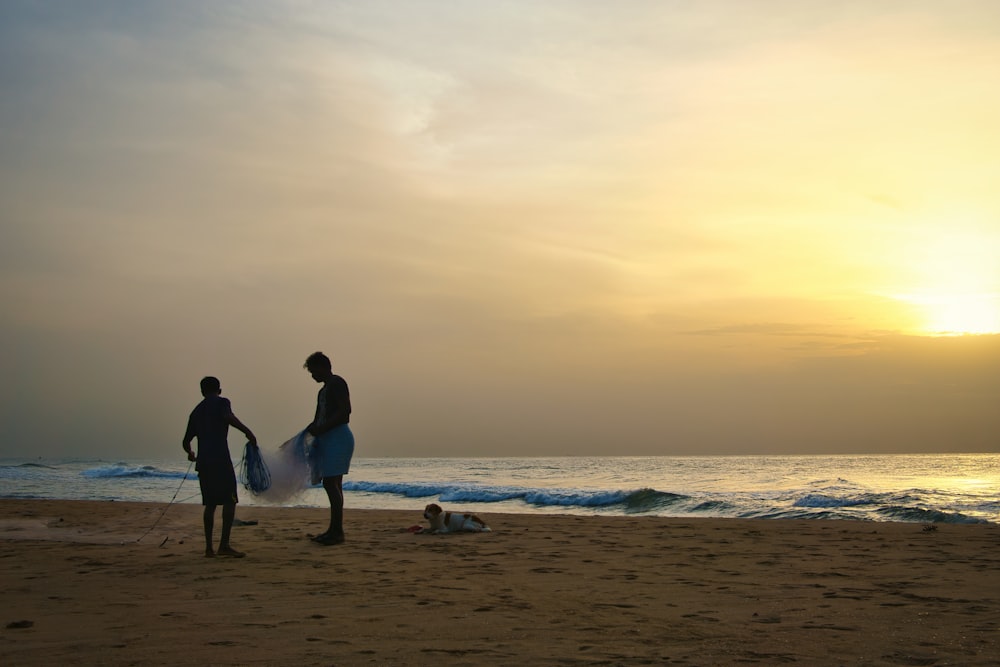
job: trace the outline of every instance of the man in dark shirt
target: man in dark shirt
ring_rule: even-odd
[[[355,446],[354,436],[349,426],[351,407],[349,388],[345,380],[340,376],[333,373],[331,359],[321,352],[315,352],[308,357],[304,366],[316,382],[324,384],[319,391],[314,419],[306,429],[315,439],[316,458],[312,463],[316,475],[321,478],[330,503],[330,522],[326,531],[312,538],[315,542],[325,545],[342,544],[345,539],[343,525],[344,498],[342,485],[343,475],[348,473]]]
[[[216,377],[204,377],[200,383],[203,399],[192,411],[182,443],[190,461],[196,462],[204,508],[203,516],[206,546],[205,557],[212,557],[216,555],[240,558],[246,555],[230,546],[230,536],[235,514],[235,507],[238,501],[236,479],[227,439],[229,425],[243,432],[252,446],[257,446],[255,435],[232,412],[230,401],[221,396],[221,384]],[[217,505],[222,505],[222,533],[218,551],[213,550],[214,513]],[[194,453],[190,444],[195,437],[198,441],[198,453]]]

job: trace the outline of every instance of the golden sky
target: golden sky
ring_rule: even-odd
[[[996,451],[1000,430],[1000,86],[1000,4],[991,0],[608,2],[99,2],[0,4],[0,373],[0,455],[174,457],[202,375],[218,375],[238,414],[265,443],[279,443],[310,422],[317,388],[300,366],[310,351],[325,350],[353,389],[358,456]]]

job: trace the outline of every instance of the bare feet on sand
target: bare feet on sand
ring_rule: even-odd
[[[225,547],[220,547],[217,552],[218,557],[219,556],[235,558],[243,558],[246,554],[243,552],[238,551],[229,546]]]

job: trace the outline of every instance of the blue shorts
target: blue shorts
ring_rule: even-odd
[[[348,474],[355,445],[353,433],[347,424],[343,424],[317,437],[314,442],[316,460],[314,464],[320,477],[331,477]]]

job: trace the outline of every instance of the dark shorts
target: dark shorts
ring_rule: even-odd
[[[236,477],[234,468],[229,464],[199,464],[198,474],[202,497],[203,505],[222,505],[238,503]]]

